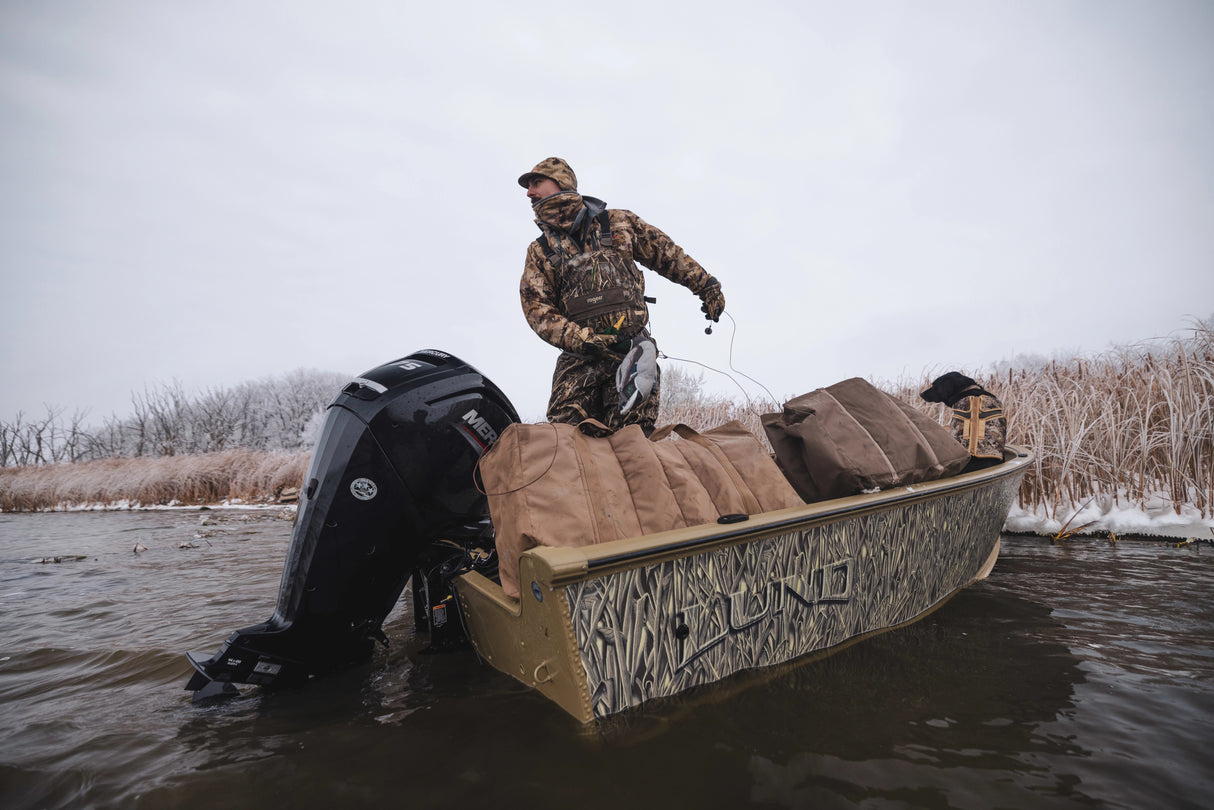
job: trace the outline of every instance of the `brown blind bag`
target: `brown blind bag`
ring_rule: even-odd
[[[803,503],[756,438],[736,420],[700,434],[684,424],[660,429],[649,439],[636,424],[612,433],[598,421],[588,420],[577,426],[559,423],[511,424],[479,462],[479,470],[495,531],[502,588],[509,596],[519,596],[518,555],[535,546],[580,546],[713,522],[723,515],[773,511]],[[674,432],[681,440],[662,441]]]
[[[781,413],[762,415],[762,423],[779,465],[800,496],[810,503],[859,493],[863,491],[914,484],[960,473],[969,461],[969,454],[944,428],[928,416],[860,378],[852,378],[789,400]]]

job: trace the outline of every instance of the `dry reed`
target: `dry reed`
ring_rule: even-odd
[[[761,441],[770,453],[771,448],[760,421],[761,414],[781,411],[782,405],[764,398],[759,398],[740,403],[724,395],[710,395],[703,392],[704,376],[691,374],[676,366],[668,369],[663,368],[660,408],[657,420],[657,425],[684,424],[698,431],[704,431],[734,420],[740,421],[747,429]]]
[[[1007,368],[985,374],[965,371],[1002,400],[1009,420],[1009,442],[1032,447],[1036,459],[1020,490],[1020,506],[1052,518],[1070,513],[1097,494],[1110,497],[1116,505],[1146,510],[1164,500],[1178,515],[1186,504],[1198,509],[1203,518],[1214,516],[1214,328],[1198,323],[1190,336],[1122,347],[1092,357],[1038,364],[1035,368]],[[948,410],[922,401],[918,394],[936,374],[927,374],[919,381],[902,381],[886,390],[944,421]]]
[[[299,486],[305,474],[309,457],[307,453],[269,452],[240,449],[223,452],[195,455],[101,460],[75,463],[0,469],[0,511],[35,511],[94,506],[98,507],[213,504],[225,501],[266,502],[281,488]]]

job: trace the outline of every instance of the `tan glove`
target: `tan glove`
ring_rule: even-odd
[[[706,318],[714,322],[718,321],[725,307],[725,299],[722,292],[720,283],[715,277],[709,276],[709,282],[699,293],[702,303],[701,309],[705,314]]]

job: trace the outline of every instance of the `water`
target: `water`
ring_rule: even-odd
[[[0,515],[0,808],[206,808],[438,806],[696,808],[735,807],[1205,807],[1214,791],[1214,676],[1214,548],[1081,540],[1053,547],[1041,539],[1009,537],[994,574],[915,625],[862,642],[823,660],[741,677],[584,728],[547,701],[464,653],[425,655],[404,602],[385,627],[393,645],[367,665],[286,693],[252,693],[225,703],[196,707],[182,688],[190,673],[185,650],[215,651],[229,632],[271,616],[291,518],[270,512],[161,512]]]

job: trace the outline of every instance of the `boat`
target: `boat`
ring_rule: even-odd
[[[426,350],[375,368],[349,383],[333,402],[307,474],[274,614],[269,621],[234,632],[214,655],[188,653],[194,672],[186,686],[198,701],[235,692],[234,684],[286,687],[368,659],[375,641],[387,644],[381,623],[411,581],[415,624],[436,650],[472,643],[481,659],[549,698],[580,722],[588,723],[752,669],[772,667],[831,650],[916,621],[992,571],[999,553],[999,534],[1033,456],[1026,448],[1008,447],[1002,464],[942,479],[750,515],[728,515],[720,522],[584,546],[532,548],[519,555],[520,597],[508,596],[500,584],[485,498],[473,482],[478,459],[517,415],[502,392],[474,368],[444,351]]]

